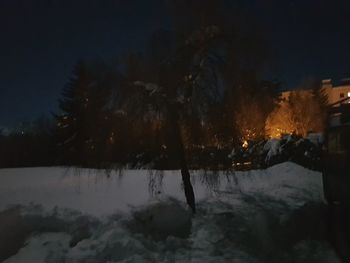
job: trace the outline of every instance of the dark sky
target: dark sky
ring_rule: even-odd
[[[141,50],[152,32],[160,28],[172,26],[165,5],[166,0],[83,0],[0,0],[0,126],[10,126],[26,119],[30,119],[56,109],[61,90],[69,76],[76,61],[80,58],[115,58],[129,50]],[[297,1],[281,0],[242,0],[245,11],[254,16],[265,33],[267,42],[271,49],[274,62],[269,75],[282,81],[285,88],[290,88],[298,84],[307,77],[340,79],[350,76],[350,15],[350,1],[302,0]]]

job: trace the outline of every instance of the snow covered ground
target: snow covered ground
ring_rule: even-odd
[[[283,163],[264,170],[229,173],[222,172],[218,173],[199,171],[192,172],[194,188],[197,200],[198,211],[196,215],[192,216],[184,203],[184,196],[181,185],[181,178],[178,171],[167,171],[161,172],[137,170],[118,171],[107,174],[103,171],[86,169],[42,168],[0,169],[0,261],[1,250],[10,255],[4,263],[77,262],[237,262],[340,262],[324,238],[325,224],[321,174],[311,171],[292,163]]]

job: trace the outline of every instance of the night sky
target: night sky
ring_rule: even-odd
[[[121,56],[125,51],[142,49],[152,32],[158,29],[172,27],[166,0],[108,0],[102,1],[74,0],[0,0],[0,126],[12,126],[19,122],[37,117],[41,114],[56,110],[61,90],[69,77],[75,62],[81,58],[98,58],[113,59]],[[273,63],[266,76],[280,80],[286,89],[296,86],[305,78],[312,77],[320,79],[329,78],[336,80],[350,76],[350,1],[301,0],[297,1],[279,0],[241,0],[244,11],[255,17],[263,31],[272,53]]]

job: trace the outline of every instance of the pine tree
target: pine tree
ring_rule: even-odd
[[[74,68],[73,75],[65,87],[62,92],[62,97],[59,101],[59,107],[62,113],[55,115],[57,127],[56,133],[58,144],[63,162],[70,164],[80,164],[83,153],[84,144],[88,138],[86,128],[87,117],[88,118],[86,109],[89,102],[89,98],[87,92],[87,88],[90,83],[85,63],[83,61],[79,61]]]
[[[76,65],[71,78],[62,93],[62,97],[59,101],[60,114],[55,115],[56,121],[56,133],[58,145],[61,150],[62,161],[68,164],[90,165],[96,163],[101,157],[108,135],[108,131],[107,127],[110,116],[110,112],[107,106],[110,93],[108,78],[104,72],[94,69],[84,62],[80,60]]]

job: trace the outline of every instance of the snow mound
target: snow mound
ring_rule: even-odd
[[[244,172],[237,172],[235,176],[238,192],[239,190],[241,196],[250,196],[253,198],[260,198],[265,205],[270,205],[266,200],[273,200],[280,202],[293,208],[297,208],[303,205],[307,202],[323,202],[323,190],[321,174],[307,169],[303,167],[290,162],[283,163],[273,166],[265,170],[260,170]]]
[[[69,241],[71,237],[65,233],[45,233],[33,237],[28,240],[25,247],[21,248],[17,254],[2,262],[5,263],[25,263],[38,262],[36,263],[45,262],[64,262],[64,256],[69,247]]]
[[[120,262],[128,263],[139,262],[143,263],[158,262],[164,263],[185,262],[213,262],[217,263],[240,262],[248,263],[263,262],[305,262],[336,263],[340,262],[334,252],[328,245],[325,236],[325,223],[321,174],[304,168],[293,163],[287,162],[266,169],[227,173],[219,172],[215,173],[196,171],[191,172],[197,199],[197,213],[193,216],[186,207],[181,186],[181,178],[178,172],[165,171],[161,180],[164,185],[157,187],[157,192],[163,193],[154,197],[148,191],[147,171],[125,171],[122,179],[114,180],[101,179],[94,185],[85,185],[86,174],[80,173],[81,188],[79,193],[71,192],[73,178],[65,177],[60,182],[58,168],[14,169],[0,170],[0,179],[3,183],[0,188],[0,196],[8,199],[0,199],[2,212],[0,212],[0,255],[3,237],[18,238],[17,250],[5,259],[7,263],[17,262],[38,263],[44,262],[55,263],[67,262],[71,263]],[[6,201],[12,198],[22,205],[12,208],[11,213],[5,210]],[[17,180],[25,176],[44,180],[37,183]],[[31,205],[27,203],[34,196],[39,205]],[[23,171],[40,172],[45,174],[23,174]],[[132,204],[123,204],[129,197],[134,199]],[[24,231],[18,233],[14,229],[20,230],[20,226],[25,226]],[[41,200],[45,196],[52,198],[49,204],[46,199]],[[70,209],[64,208],[70,199]],[[136,193],[141,195],[142,199],[136,199]],[[94,207],[105,206],[103,210]],[[115,213],[116,209],[124,212]],[[57,207],[51,207],[56,202]]]
[[[142,233],[146,235],[151,235],[156,238],[165,238],[169,236],[183,237],[187,237],[190,235],[191,227],[191,218],[192,214],[184,205],[177,200],[173,198],[169,198],[168,200],[160,202],[155,203],[138,210],[134,211],[133,216],[133,220],[129,225],[134,231]]]
[[[161,239],[141,232],[135,231],[130,226],[135,219],[132,215],[115,214],[99,222],[94,228],[91,235],[72,245],[72,235],[66,232],[51,232],[33,233],[26,241],[24,247],[19,250],[17,254],[7,259],[5,263],[21,262],[32,263],[42,263],[46,262],[55,263],[67,262],[74,263],[117,262],[144,263],[157,262],[171,263],[176,262],[242,262],[246,263],[265,262],[325,262],[340,262],[325,240],[320,237],[317,229],[322,211],[320,204],[309,204],[282,216],[276,211],[276,207],[264,207],[256,200],[242,199],[240,203],[234,202],[228,202],[216,198],[198,203],[198,214],[192,218],[191,231],[187,237],[181,237],[169,235]],[[154,211],[155,207],[175,207],[171,201],[167,204],[152,205],[148,208],[143,206],[138,212],[142,214]],[[55,215],[52,211],[43,211],[40,215],[47,214]],[[79,223],[68,218],[69,222],[74,225]],[[57,215],[68,214],[63,211],[58,211]],[[311,217],[307,214],[307,210],[311,213]],[[162,210],[163,214],[169,210]]]

